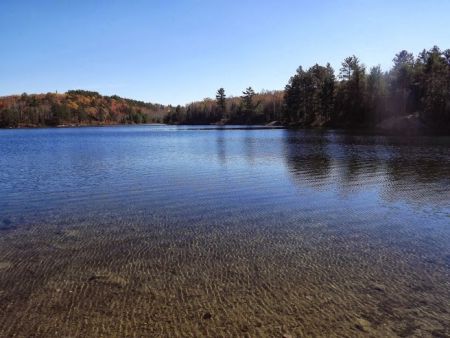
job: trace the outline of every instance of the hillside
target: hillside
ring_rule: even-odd
[[[49,126],[72,125],[76,126],[83,125],[137,124],[142,123],[160,122],[169,109],[162,105],[149,103],[122,98],[118,96],[103,96],[96,92],[80,90],[72,90],[62,94],[53,93],[41,94],[26,94],[0,97],[0,127],[30,127]]]

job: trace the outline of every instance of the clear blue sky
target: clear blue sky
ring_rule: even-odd
[[[54,91],[63,92],[69,89],[86,89],[159,103],[182,104],[207,97],[213,97],[217,88],[224,87],[229,95],[239,95],[245,87],[251,86],[255,89],[282,89],[299,65],[310,66],[316,62],[324,64],[329,61],[338,73],[341,60],[354,53],[368,66],[379,64],[387,70],[396,51],[406,49],[417,54],[420,50],[437,45],[444,49],[450,48],[450,1],[384,0],[365,1],[347,0],[311,1],[279,0],[266,1],[208,0],[175,1],[105,0],[0,0],[0,95]]]

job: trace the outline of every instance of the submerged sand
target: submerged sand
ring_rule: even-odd
[[[275,219],[244,224],[237,222],[199,222],[195,224],[169,224],[165,218],[156,218],[150,223],[129,220],[94,224],[88,221],[65,224],[41,224],[0,232],[0,336],[5,337],[200,337],[240,337],[354,336],[377,337],[400,336],[445,337],[450,335],[450,299],[449,258],[436,250],[427,249],[407,231],[399,241],[399,232],[353,226],[344,229],[326,224],[288,224],[279,222]]]

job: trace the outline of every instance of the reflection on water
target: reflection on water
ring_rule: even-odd
[[[262,336],[301,335],[449,336],[450,281],[450,139],[443,137],[400,138],[329,131],[307,131],[151,126],[70,129],[2,130],[0,137],[0,336],[126,336],[134,334],[148,336]]]
[[[450,200],[450,154],[448,138],[412,138],[365,136],[359,136],[326,132],[319,134],[315,132],[287,132],[286,143],[286,156],[288,165],[298,185],[330,188],[340,191],[375,188],[379,191],[380,196],[391,201],[395,199],[404,202],[414,202],[418,205],[424,206],[429,203],[439,203],[446,206]]]

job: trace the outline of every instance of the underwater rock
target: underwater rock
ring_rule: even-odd
[[[205,312],[207,313],[204,313],[202,318],[205,320],[208,320],[212,318],[212,314],[209,312]]]
[[[360,318],[358,318],[356,323],[355,326],[357,329],[363,332],[370,332],[371,328],[370,322],[364,319]]]

